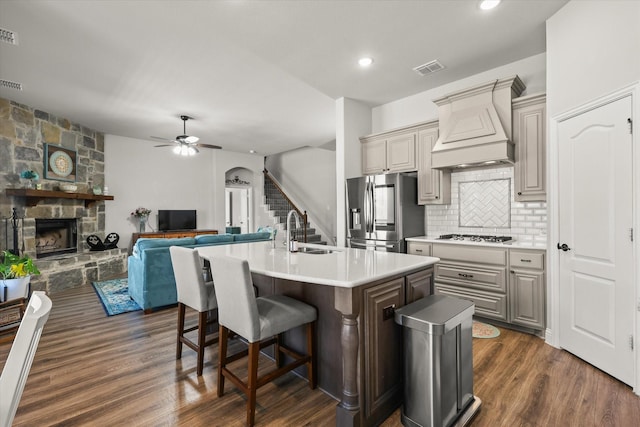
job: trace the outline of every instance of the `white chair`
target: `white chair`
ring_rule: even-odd
[[[14,340],[0,378],[0,427],[10,427],[12,423],[19,404],[44,326],[49,316],[52,305],[51,301],[43,291],[35,291],[32,295]]]
[[[217,393],[220,398],[224,393],[225,377],[234,383],[247,397],[247,425],[252,426],[254,422],[257,389],[278,377],[302,365],[306,365],[310,388],[314,389],[316,384],[314,342],[315,326],[317,313],[314,307],[287,296],[277,295],[255,298],[248,261],[235,258],[221,256],[211,259],[211,268],[218,301],[219,340],[218,385]],[[281,334],[286,331],[306,324],[307,341],[307,354],[303,355],[281,344]],[[270,344],[275,344],[276,369],[257,377],[259,350]],[[227,342],[230,330],[249,342],[249,348],[227,357]],[[246,384],[227,368],[226,364],[248,355],[248,378]],[[289,365],[281,366],[281,352],[294,359]]]
[[[182,353],[182,343],[197,352],[197,375],[201,376],[203,372],[204,351],[206,347],[218,342],[218,336],[206,341],[206,333],[207,325],[211,323],[216,319],[209,319],[209,312],[217,308],[217,303],[213,283],[204,281],[202,273],[202,261],[197,251],[189,248],[171,246],[170,252],[175,278],[177,291],[178,309],[177,344],[176,359],[181,359]],[[185,319],[186,305],[198,312],[198,325],[185,329]],[[187,338],[185,333],[197,330],[197,344]]]

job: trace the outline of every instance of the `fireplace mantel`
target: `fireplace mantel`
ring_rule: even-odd
[[[98,195],[87,193],[69,193],[61,191],[40,190],[34,189],[9,189],[9,188],[4,191],[7,196],[21,197],[25,198],[27,206],[31,207],[36,206],[39,201],[46,199],[54,198],[75,199],[84,201],[85,207],[89,207],[94,202],[106,200],[114,200],[114,196],[110,195]]]

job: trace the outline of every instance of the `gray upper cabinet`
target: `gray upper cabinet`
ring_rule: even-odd
[[[516,146],[515,153],[514,181],[515,191],[515,200],[520,202],[533,201],[546,201],[546,94],[537,94],[514,99],[513,104],[513,139]]]
[[[432,149],[438,138],[438,122],[434,121],[423,129],[418,130],[418,139],[417,143],[418,149],[418,204],[450,204],[450,188],[451,176],[449,171],[438,170],[431,167]]]
[[[416,133],[412,131],[404,133],[402,132],[361,138],[362,156],[362,171],[364,175],[394,172],[416,171]]]

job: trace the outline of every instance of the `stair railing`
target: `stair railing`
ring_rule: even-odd
[[[279,184],[266,168],[263,171],[265,179],[269,180],[279,192],[283,197],[286,201],[288,205],[288,210],[294,209],[300,217],[302,221],[303,235],[303,242],[306,243],[307,241],[307,225],[308,219],[306,210],[302,211],[297,207],[285,193]],[[287,230],[291,224],[286,224]]]

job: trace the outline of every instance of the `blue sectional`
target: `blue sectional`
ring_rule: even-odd
[[[205,246],[233,244],[270,240],[270,232],[256,232],[258,233],[234,234],[199,235],[195,237],[160,239],[139,238],[134,246],[132,255],[128,259],[128,285],[129,295],[146,313],[153,309],[177,303],[177,294],[175,280],[169,250],[169,246],[180,246],[194,248]]]

